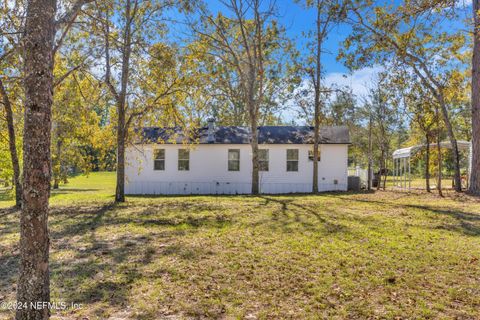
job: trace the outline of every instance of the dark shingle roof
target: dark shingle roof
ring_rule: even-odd
[[[259,144],[313,144],[313,127],[305,126],[262,126],[258,128],[258,138]],[[164,128],[148,127],[142,129],[141,137],[139,143],[193,143],[208,144],[208,127],[204,127],[197,129],[187,136],[180,128]],[[232,126],[219,126],[214,128],[213,142],[209,143],[220,144],[250,144],[250,130],[248,127]],[[348,128],[343,126],[337,126],[335,127],[322,127],[320,131],[320,143],[325,144],[349,144],[350,141]]]

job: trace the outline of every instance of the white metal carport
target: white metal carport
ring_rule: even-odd
[[[428,145],[423,144],[395,150],[393,153],[394,170],[394,186],[399,187],[403,189],[411,189],[411,156],[421,149],[426,147]],[[472,147],[471,142],[467,141],[463,141],[459,140],[457,144],[459,151],[464,150],[469,150],[468,169],[468,176],[471,172],[471,167]],[[443,148],[452,149],[452,145],[449,141],[445,141],[440,143],[440,147]],[[438,145],[436,143],[432,143],[429,147],[435,147]]]

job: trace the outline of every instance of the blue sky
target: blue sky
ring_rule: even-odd
[[[346,85],[351,86],[353,91],[359,96],[365,94],[371,78],[382,68],[380,67],[366,68],[352,73],[340,62],[335,59],[342,41],[348,36],[350,29],[347,25],[341,25],[332,31],[324,45],[325,51],[322,56],[322,60],[324,71],[324,83],[329,84]],[[279,17],[279,22],[286,28],[288,36],[295,41],[297,47],[300,51],[304,51],[305,44],[305,40],[302,34],[314,28],[316,14],[314,9],[307,10],[301,5],[291,0],[277,0],[277,4]],[[207,0],[208,7],[214,13],[225,10],[222,4],[217,0]],[[471,0],[457,0],[459,7],[468,8],[471,4]],[[445,28],[456,28],[461,27],[465,28],[463,22],[459,21],[453,25],[444,25]],[[402,2],[401,0],[377,0],[381,4],[393,3],[398,4]],[[470,15],[470,10],[467,8],[466,14]],[[452,22],[447,23],[452,24]]]
[[[287,34],[292,40],[294,40],[299,50],[304,50],[305,40],[302,34],[314,28],[316,15],[315,10],[306,10],[301,5],[296,3],[292,0],[277,0],[278,14],[278,21],[286,28]],[[339,42],[344,39],[347,34],[348,36],[348,27],[342,26],[333,31],[325,44],[325,50],[330,53],[324,53],[322,59],[327,73],[334,72],[345,72],[349,71],[343,66],[343,64],[336,61],[336,53],[338,52]],[[207,3],[210,10],[214,13],[225,10],[223,5],[218,0],[208,0]]]
[[[314,9],[307,10],[290,0],[279,1],[280,11],[280,22],[286,27],[288,36],[296,41],[298,50],[303,50],[305,44],[305,40],[301,33],[307,32],[315,27],[316,14]],[[326,73],[337,72],[347,72],[348,70],[344,67],[342,63],[336,61],[336,57],[340,43],[348,34],[349,28],[345,26],[339,26],[332,31],[324,45],[326,51],[321,58],[325,68]]]
[[[335,28],[330,34],[324,45],[325,51],[322,56],[324,79],[326,85],[335,84],[341,86],[350,86],[354,92],[359,95],[365,94],[372,75],[379,71],[379,68],[368,68],[351,73],[342,63],[337,61],[336,58],[341,43],[349,33],[349,27],[344,25]],[[295,42],[297,48],[300,52],[305,51],[306,40],[303,34],[313,29],[315,25],[316,13],[314,9],[306,9],[301,5],[292,0],[277,0],[278,16],[279,23],[286,28],[287,36]],[[209,10],[214,14],[220,11],[226,14],[230,14],[219,0],[206,0]],[[176,33],[181,32],[181,28],[173,32]]]
[[[375,66],[358,70],[351,72],[345,67],[341,61],[337,61],[336,59],[341,43],[350,34],[350,27],[345,25],[341,25],[332,30],[324,44],[325,51],[322,55],[323,73],[323,84],[328,86],[333,84],[340,87],[350,87],[355,95],[359,98],[366,95],[376,74],[382,70],[382,66]],[[315,9],[306,9],[301,5],[292,0],[277,0],[278,16],[279,23],[285,27],[289,38],[295,42],[297,49],[304,53],[306,41],[303,34],[314,28],[315,24],[316,14]],[[209,9],[214,15],[220,11],[228,15],[230,14],[219,0],[205,0]],[[441,27],[447,30],[452,30],[460,28],[467,30],[471,27],[465,26],[465,21],[460,20],[455,22],[449,21],[445,22]],[[462,12],[465,19],[471,16],[471,0],[456,0],[458,8],[463,8]],[[379,4],[400,4],[404,0],[375,0]],[[287,113],[282,115],[285,121],[290,121],[295,118],[295,115]],[[172,32],[178,35],[182,32],[182,26],[177,26],[179,29]]]

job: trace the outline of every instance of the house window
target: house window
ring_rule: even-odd
[[[287,149],[287,171],[291,172],[295,172],[298,171],[299,151],[298,149]]]
[[[238,149],[229,149],[228,152],[228,171],[240,171],[240,150]]]
[[[312,149],[308,151],[308,157],[310,161],[313,161],[314,159],[314,154],[313,147]],[[317,155],[318,161],[322,160],[321,159],[320,147],[319,147]]]
[[[178,152],[178,170],[181,171],[189,171],[189,150],[187,149],[179,149]]]
[[[165,149],[156,149],[158,150],[154,150],[154,170],[157,171],[161,171],[165,170]]]
[[[269,171],[269,150],[267,149],[260,149],[259,148],[258,153],[259,171]]]

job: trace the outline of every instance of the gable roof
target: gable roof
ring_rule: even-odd
[[[250,144],[251,131],[248,127],[236,126],[216,126],[213,130],[213,134],[209,140],[209,131],[208,127],[203,127],[195,130],[190,135],[186,135],[180,128],[169,128],[147,127],[141,129],[140,144],[157,143],[177,144],[186,143],[213,144]],[[313,144],[314,128],[309,126],[260,126],[258,129],[258,140],[259,144]],[[347,127],[343,126],[335,126],[333,127],[321,127],[320,132],[320,144],[350,144],[349,132]]]

